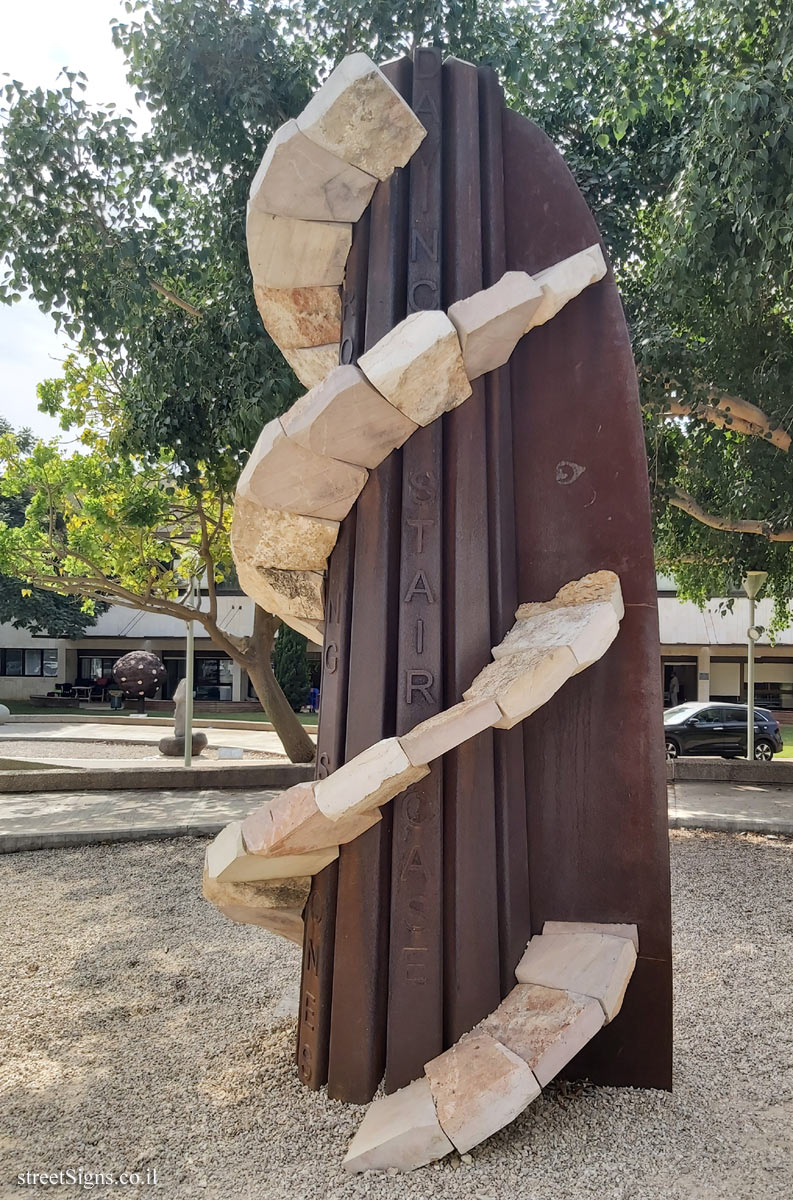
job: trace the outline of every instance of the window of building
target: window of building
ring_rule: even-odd
[[[0,651],[0,673],[6,676],[25,677],[31,676],[40,677],[58,677],[58,651],[56,647],[47,649],[7,649]]]
[[[92,681],[101,678],[111,678],[113,665],[124,652],[120,651],[110,656],[100,655],[89,655],[79,654],[78,659],[78,678]]]

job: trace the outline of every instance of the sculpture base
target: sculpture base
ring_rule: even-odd
[[[184,756],[186,740],[183,735],[182,737],[165,737],[160,740],[158,749],[162,755],[170,757],[179,757]],[[192,736],[192,753],[198,756],[207,744],[207,736],[202,732],[194,732]]]

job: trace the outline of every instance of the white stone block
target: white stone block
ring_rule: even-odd
[[[350,1172],[397,1170],[409,1171],[423,1166],[452,1152],[453,1146],[441,1129],[436,1113],[428,1081],[422,1078],[391,1094],[373,1101],[351,1143],[343,1164],[345,1169]]]
[[[236,495],[255,500],[261,506],[308,516],[316,516],[338,521],[345,517],[355,502],[368,477],[366,470],[310,451],[286,436],[280,421],[276,419],[265,426],[240,477]]]
[[[383,805],[430,772],[427,766],[413,766],[396,737],[383,740],[357,755],[328,776],[318,781],[315,791],[316,804],[326,816],[335,821],[359,812],[364,812]]]
[[[462,351],[466,375],[472,380],[505,364],[509,359],[517,343],[531,325],[532,319],[543,299],[542,288],[526,272],[514,271],[507,273],[494,285],[452,305],[447,312],[456,329]]]
[[[306,854],[267,858],[249,853],[243,838],[241,821],[232,821],[211,842],[206,853],[206,869],[208,879],[231,883],[309,877],[317,873],[338,857],[338,846]]]
[[[567,303],[578,295],[587,287],[605,276],[607,268],[600,245],[596,244],[537,273],[532,277],[542,290],[543,300],[531,319],[529,329],[544,324],[558,313]]]
[[[544,921],[542,934],[586,933],[599,933],[627,939],[631,941],[638,955],[639,949],[638,927],[634,924],[569,921],[549,921]]]
[[[613,571],[601,570],[584,576],[563,586],[551,601],[524,603],[517,609],[516,618],[522,620],[532,616],[566,607],[576,606],[588,603],[611,603],[618,620],[622,620],[624,613],[624,607],[619,579]]]
[[[635,967],[637,957],[633,942],[628,939],[593,933],[581,934],[544,934],[533,937],[516,969],[516,977],[519,983],[529,983],[583,994],[599,1001],[608,1023],[619,1012],[628,983]]]
[[[278,346],[282,354],[303,386],[312,388],[320,384],[339,363],[340,344],[335,342],[327,345],[298,348]]]
[[[459,1152],[464,1153],[510,1123],[539,1095],[541,1088],[532,1072],[522,1059],[488,1035],[475,1032],[465,1036],[455,1045],[427,1064],[425,1068],[441,1128]]]
[[[249,208],[246,227],[249,260],[254,284],[267,289],[287,289],[309,287],[339,286],[343,281],[346,263],[351,244],[352,228],[350,224],[300,220],[264,213]]]
[[[493,648],[493,658],[498,659],[516,653],[566,645],[573,653],[580,671],[591,665],[603,656],[619,632],[619,623],[612,605],[607,603],[593,603],[561,608],[517,621],[499,645]]]
[[[407,163],[426,135],[426,131],[410,107],[367,55],[356,52],[346,57],[333,71],[326,82],[312,98],[297,120],[300,131],[328,151],[363,171],[380,179],[387,179],[395,169]]]
[[[382,338],[359,359],[359,366],[372,385],[409,419],[425,427],[443,413],[455,408],[473,393],[466,374],[456,329],[445,313],[438,310],[427,310],[413,313]]]
[[[547,702],[579,668],[577,660],[566,646],[558,646],[543,650],[528,650],[498,659],[484,668],[463,695],[466,700],[490,698],[495,701],[503,715],[495,727],[509,729]]]
[[[502,719],[501,711],[492,699],[478,700],[465,700],[444,711],[421,722],[412,730],[398,739],[410,762],[416,766],[429,763],[487,729],[497,725]]]
[[[268,567],[286,570],[309,571],[323,571],[337,540],[340,526],[339,522],[317,517],[309,517],[266,507],[257,503],[251,495],[239,494],[235,500],[230,538],[232,551],[235,561],[246,561],[251,568]]]
[[[344,222],[357,222],[371,200],[377,179],[338,157],[301,133],[296,120],[290,120],[278,129],[271,139],[250,189],[250,206],[258,211],[306,220]]]
[[[334,368],[321,383],[299,399],[281,419],[286,434],[308,449],[350,463],[371,469],[377,466],[395,449],[401,446],[418,427],[375,390],[356,366],[342,365]]]
[[[325,347],[341,342],[341,303],[339,287],[316,287],[281,289],[271,289],[255,286],[254,291],[256,303],[264,325],[270,336],[281,349]]]
[[[475,1031],[486,1033],[509,1049],[526,1063],[542,1087],[551,1081],[598,1032],[605,1022],[604,1013],[598,1001],[590,997],[531,984],[518,984],[491,1015],[481,1022]]]

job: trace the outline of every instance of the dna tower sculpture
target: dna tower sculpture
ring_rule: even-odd
[[[303,947],[296,1069],[305,1085],[350,1103],[371,1104],[344,1160],[349,1170],[412,1169],[477,1144],[511,1121],[560,1073],[602,1084],[671,1087],[671,970],[669,876],[655,588],[646,464],[635,371],[623,314],[593,218],[558,152],[536,125],[506,108],[494,72],[423,49],[380,69],[363,53],[345,58],[299,116],[275,132],[252,184],[246,229],[253,282],[262,321],[307,390],[285,415],[265,426],[238,484],[231,540],[241,585],[259,604],[322,645],[323,674],[316,779],[291,788],[224,829],[207,850],[203,893],[233,920],[260,924]]]

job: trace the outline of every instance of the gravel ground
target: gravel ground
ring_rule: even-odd
[[[11,740],[3,738],[0,742],[0,757],[23,757],[33,760],[56,759],[154,759],[162,762],[163,756],[159,754],[156,743],[135,743],[127,740],[111,741],[82,741],[70,738],[59,741],[52,739],[36,738]],[[244,749],[244,759],[271,760],[282,760],[284,756],[261,751]],[[210,746],[202,750],[200,758],[218,758],[217,748]],[[172,730],[163,729],[163,736],[172,736]]]
[[[676,1088],[673,1094],[611,1089],[551,1088],[512,1126],[473,1152],[473,1163],[454,1166],[454,1160],[405,1176],[348,1176],[340,1170],[342,1153],[363,1112],[309,1092],[296,1082],[293,1053],[299,950],[258,929],[234,926],[199,898],[203,841],[190,840],[7,855],[0,860],[4,916],[0,930],[0,989],[5,1017],[0,1028],[0,1196],[20,1195],[15,1176],[27,1170],[157,1170],[160,1194],[176,1200],[193,1197],[341,1200],[345,1198],[497,1200],[788,1200],[793,1190],[793,843],[757,837],[681,832],[672,835],[676,969]],[[93,1196],[119,1195],[119,1189],[93,1188]]]

